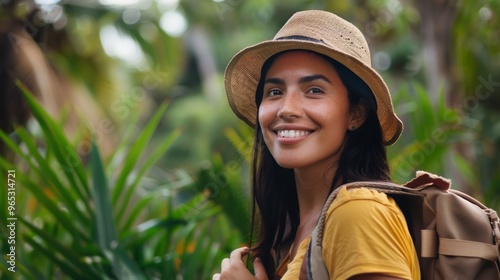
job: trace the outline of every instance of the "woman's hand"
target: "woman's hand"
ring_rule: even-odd
[[[243,247],[234,250],[230,255],[230,258],[226,258],[222,260],[221,267],[221,273],[217,273],[213,275],[213,280],[244,280],[248,279],[257,280],[268,280],[265,269],[259,258],[255,259],[253,263],[256,275],[254,275],[246,268],[245,264],[242,259],[246,255],[249,253],[249,249],[247,247]]]

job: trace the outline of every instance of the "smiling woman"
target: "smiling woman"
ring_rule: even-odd
[[[291,51],[279,55],[274,61],[265,78],[263,96],[259,108],[259,121],[262,128],[265,144],[279,165],[286,168],[297,168],[297,172],[302,167],[315,167],[319,172],[326,173],[332,162],[339,162],[339,152],[349,127],[358,127],[364,119],[364,109],[360,106],[350,111],[347,91],[333,66],[317,54],[303,51]]]
[[[402,123],[394,112],[388,88],[380,76],[371,66],[369,49],[361,32],[350,23],[331,13],[320,11],[305,11],[294,14],[273,39],[244,49],[233,57],[226,70],[225,79],[228,101],[235,114],[255,129],[253,165],[253,226],[259,234],[255,245],[234,250],[229,257],[221,262],[221,273],[214,274],[213,279],[307,279],[304,261],[310,238],[326,199],[333,190],[340,188],[338,196],[328,209],[324,227],[325,234],[322,244],[322,252],[329,279],[420,279],[418,258],[404,216],[395,201],[383,193],[367,189],[348,191],[341,185],[356,181],[390,181],[385,146],[396,142],[402,130]],[[241,257],[250,253],[254,259],[255,276],[245,266]]]

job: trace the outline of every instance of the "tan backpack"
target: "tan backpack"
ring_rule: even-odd
[[[495,211],[485,206],[473,198],[461,192],[450,189],[451,184],[450,180],[428,173],[419,171],[416,178],[402,186],[396,184],[384,182],[355,182],[344,185],[349,189],[356,188],[369,188],[386,193],[393,197],[404,214],[418,254],[422,279],[430,279],[434,280],[477,279],[493,280],[500,279],[499,264],[499,245],[498,238],[500,238],[499,219]],[[325,214],[340,188],[331,194],[326,202],[316,227],[311,235],[311,239],[303,267],[307,273],[307,279],[321,280],[330,279],[322,257],[322,243]]]

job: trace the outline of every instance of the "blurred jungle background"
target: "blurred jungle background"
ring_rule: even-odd
[[[254,0],[52,0],[22,1],[0,0],[0,207],[0,279],[209,279],[232,249],[249,241],[248,161],[253,132],[232,114],[227,103],[223,86],[223,72],[230,58],[243,47],[271,38],[292,13],[305,9],[321,9],[335,12],[360,28],[369,40],[374,67],[383,75],[390,87],[396,111],[406,124],[403,136],[389,151],[394,181],[402,183],[412,178],[417,170],[427,170],[453,179],[453,188],[465,191],[495,209],[500,209],[500,0],[427,0],[423,1],[381,0],[366,1]],[[16,217],[15,244],[15,273],[10,271],[11,235],[6,222],[8,217]],[[7,188],[15,189],[15,207],[9,204]]]

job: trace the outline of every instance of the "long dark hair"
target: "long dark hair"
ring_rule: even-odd
[[[257,116],[255,131],[252,172],[252,191],[253,195],[252,230],[251,237],[255,230],[259,235],[256,244],[252,249],[253,258],[260,258],[265,267],[269,279],[273,279],[276,267],[276,254],[282,244],[286,244],[294,240],[296,231],[299,225],[299,209],[293,169],[284,168],[278,165],[265,144]],[[330,187],[330,192],[342,184],[354,181],[378,180],[385,181],[390,180],[389,169],[381,128],[376,113],[377,105],[371,90],[360,78],[342,64],[325,55],[315,53],[331,63],[337,72],[348,92],[351,109],[362,101],[366,107],[367,115],[365,122],[356,130],[348,131],[335,174]],[[272,56],[264,63],[256,93],[256,103],[258,108],[261,103],[265,76],[275,59],[284,52]]]

